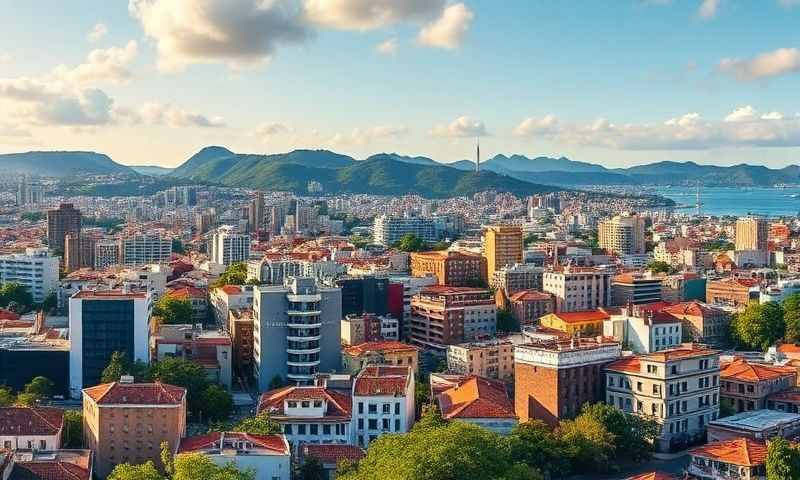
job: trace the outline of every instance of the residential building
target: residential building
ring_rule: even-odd
[[[254,374],[261,390],[266,390],[274,378],[286,379],[291,383],[310,383],[316,373],[334,371],[341,365],[340,338],[342,312],[340,288],[319,287],[312,278],[295,277],[287,280],[285,286],[254,286],[254,329]]]
[[[287,277],[294,276],[305,276],[302,262],[289,259],[273,259],[265,257],[260,260],[252,260],[247,262],[247,280],[253,280],[257,281],[261,284],[272,285],[282,285]]]
[[[67,273],[75,271],[81,268],[81,239],[80,234],[74,233],[67,233],[64,238],[64,247],[63,251],[64,255],[64,271]]]
[[[437,276],[430,274],[423,277],[403,276],[394,276],[390,277],[390,303],[389,308],[392,308],[391,302],[392,296],[391,296],[393,285],[401,285],[402,291],[402,317],[397,317],[400,321],[400,338],[404,340],[410,339],[411,329],[411,304],[413,297],[420,293],[423,289],[437,284]]]
[[[405,235],[412,234],[419,238],[425,242],[434,242],[438,240],[438,235],[436,234],[435,223],[432,218],[414,217],[405,217],[382,215],[375,218],[373,226],[373,240],[381,245],[390,246],[397,242]]]
[[[565,267],[560,267],[545,271],[543,275],[543,292],[554,294],[556,303],[556,312],[572,312],[590,310],[611,306],[611,281],[613,273],[609,270],[591,267],[577,267],[569,265]]]
[[[419,371],[419,347],[396,341],[371,341],[342,348],[342,365],[345,371],[354,375],[361,371],[368,365],[387,365],[410,366],[416,376]]]
[[[58,209],[54,209],[48,210],[46,214],[47,220],[47,235],[48,247],[52,250],[63,252],[65,247],[65,237],[70,234],[80,237],[82,219],[80,210],[75,209],[73,203],[61,203]]]
[[[232,342],[227,332],[215,330],[202,330],[198,325],[186,324],[167,324],[158,326],[158,331],[153,333],[151,340],[152,361],[160,361],[166,358],[180,358],[201,365],[205,371],[209,381],[221,385],[227,389],[231,390],[233,377],[232,372]]]
[[[645,253],[645,219],[637,214],[623,214],[598,223],[598,243],[600,248],[611,254],[622,255],[641,254]]]
[[[561,331],[571,336],[579,335],[584,336],[591,336],[603,333],[603,322],[610,318],[610,312],[603,309],[596,310],[552,313],[540,317],[539,324],[543,327],[549,328]]]
[[[250,254],[250,244],[251,240],[249,235],[243,233],[239,233],[236,228],[229,226],[222,226],[217,229],[212,236],[210,248],[209,250],[211,262],[222,265],[229,266],[233,264],[248,261]]]
[[[750,250],[767,251],[769,231],[769,224],[765,218],[750,216],[738,218],[735,227],[735,251]]]
[[[685,344],[679,347],[645,355],[627,357],[616,361],[606,366],[606,400],[609,405],[615,405],[622,411],[655,419],[661,426],[661,433],[655,440],[656,450],[661,451],[673,451],[681,449],[687,444],[703,436],[707,425],[719,416],[719,352],[690,344]]]
[[[737,311],[744,310],[750,301],[758,298],[757,282],[751,279],[729,278],[718,280],[708,280],[706,288],[706,302],[714,306],[723,307]]]
[[[487,260],[487,276],[489,279],[493,278],[496,271],[508,266],[524,263],[523,254],[523,234],[521,226],[517,225],[494,225],[487,227],[484,236],[484,254]]]
[[[500,435],[508,435],[518,424],[513,402],[509,397],[504,383],[473,375],[464,380],[459,382],[454,386],[437,395],[436,399],[443,418],[450,420],[461,421],[477,425]]]
[[[553,295],[534,290],[521,290],[509,296],[507,303],[509,309],[513,317],[519,322],[521,326],[528,326],[537,324],[539,318],[555,311],[555,299]]]
[[[252,308],[253,302],[253,290],[252,286],[225,285],[226,286],[211,289],[209,296],[209,302],[217,324],[222,325],[226,324],[229,318],[229,312],[232,310],[238,310]]]
[[[18,283],[24,287],[30,292],[35,303],[41,303],[49,295],[56,292],[59,286],[59,258],[49,255],[48,250],[44,248],[27,248],[24,254],[17,253],[8,255],[0,255],[0,284],[11,283]]]
[[[139,266],[149,264],[158,264],[168,262],[172,253],[172,238],[164,238],[156,234],[137,234],[129,236],[120,239],[120,244],[119,249],[122,259],[121,263],[127,266]]]
[[[644,304],[658,302],[662,300],[662,282],[661,278],[651,276],[647,274],[635,274],[629,273],[615,276],[612,282],[612,304],[618,306],[624,306],[630,303],[635,304]]]
[[[388,311],[388,288],[389,280],[386,278],[380,278],[372,276],[364,276],[366,277],[348,278],[344,278],[336,280],[335,285],[341,289],[342,305],[342,315],[360,315],[365,313],[369,313],[379,315],[385,315]]]
[[[764,441],[778,436],[788,439],[793,439],[800,435],[800,414],[765,409],[748,411],[717,419],[708,424],[708,441],[711,442],[731,440],[737,438],[746,438],[757,441]]]
[[[301,462],[305,462],[308,458],[313,458],[319,461],[322,465],[324,472],[323,479],[330,480],[336,480],[338,466],[341,461],[347,461],[352,464],[357,465],[359,461],[366,456],[365,450],[354,445],[338,444],[302,444],[300,451],[300,458]]]
[[[112,240],[101,240],[94,243],[94,268],[101,271],[120,264],[120,243]]]
[[[379,316],[372,314],[367,314],[359,315],[351,314],[345,316],[341,323],[341,338],[342,344],[348,346],[384,340],[389,341],[399,341],[399,324],[398,320],[390,316]]]
[[[759,303],[763,303],[774,302],[781,303],[790,296],[800,292],[800,280],[796,279],[783,279],[778,281],[774,284],[760,290]]]
[[[532,290],[541,290],[544,271],[544,268],[527,264],[516,264],[505,266],[495,271],[489,281],[489,286],[497,291],[502,290],[509,296],[519,291]]]
[[[467,376],[471,375],[508,382],[514,381],[514,345],[510,339],[492,339],[488,340],[447,346],[447,360],[448,372]]]
[[[413,369],[409,366],[370,365],[364,368],[353,381],[352,394],[352,421],[351,430],[354,437],[354,443],[365,448],[374,440],[384,433],[407,433],[413,425],[415,418],[415,377]]]
[[[766,409],[792,413],[800,413],[800,388],[796,387],[792,387],[792,388],[774,393],[767,397]]]
[[[64,418],[64,410],[59,408],[45,407],[0,407],[0,444],[4,450],[36,449],[41,450],[57,450],[61,448],[61,442]]]
[[[95,470],[98,477],[105,478],[117,464],[126,463],[140,464],[149,461],[159,464],[162,441],[167,443],[169,452],[176,453],[181,438],[185,436],[187,412],[186,389],[161,383],[133,383],[132,377],[124,377],[119,381],[83,389],[83,425],[84,445],[95,453]]]
[[[555,338],[535,343],[516,345],[514,351],[515,410],[520,422],[524,423],[531,419],[539,419],[551,426],[556,426],[559,420],[576,417],[585,403],[595,403],[603,400],[604,388],[604,379],[603,368],[609,363],[619,358],[621,351],[620,343],[599,339],[583,338],[561,339]]]
[[[207,323],[209,317],[208,302],[208,294],[207,290],[190,286],[183,287],[168,290],[166,294],[168,297],[189,302],[192,310],[192,321],[195,323]]]
[[[250,204],[248,224],[251,232],[256,232],[263,229],[265,217],[265,211],[264,194],[261,192],[256,192],[255,195]]]
[[[0,475],[8,480],[92,480],[94,472],[94,456],[91,450],[83,449],[39,450],[34,448],[7,452],[7,460],[4,464],[5,468]]]
[[[480,255],[447,250],[441,251],[410,253],[410,268],[412,276],[421,276],[432,274],[437,277],[439,285],[463,287],[480,285],[486,278],[486,258]]]
[[[291,448],[284,435],[261,435],[237,432],[213,432],[204,435],[182,438],[178,450],[179,454],[191,453],[200,454],[211,459],[217,466],[225,466],[231,463],[241,470],[252,470],[255,475],[253,480],[291,480]]]
[[[124,352],[128,361],[136,361],[149,362],[149,349],[150,319],[152,311],[152,296],[148,293],[134,292],[122,290],[83,290],[73,295],[69,300],[70,358],[70,393],[73,398],[80,398],[81,389],[99,384],[102,372],[108,364],[114,352]]]
[[[682,322],[682,329],[691,340],[717,346],[726,344],[731,317],[730,313],[720,308],[702,302],[692,301],[668,306],[661,310],[663,313],[671,315]]]
[[[629,305],[618,313],[613,314],[603,322],[603,336],[612,337],[623,344],[626,350],[630,350],[637,354],[647,354],[680,346],[682,342],[683,328],[681,320],[673,316],[659,311],[633,305]]]
[[[759,410],[767,408],[767,399],[771,394],[789,390],[797,384],[797,371],[795,367],[770,365],[755,363],[737,357],[733,361],[722,365],[720,373],[721,386],[720,393],[723,402],[734,411],[738,413],[753,410]]]
[[[766,462],[768,453],[766,442],[742,438],[737,438],[725,441],[713,442],[689,450],[690,461],[686,472],[696,478],[703,480],[731,479],[752,480],[766,480]]]
[[[253,359],[254,339],[253,335],[254,325],[254,314],[251,308],[237,309],[230,310],[226,329],[231,338],[232,346],[233,364],[234,372],[242,376],[249,377],[253,369]]]
[[[496,329],[496,306],[487,289],[478,288],[435,286],[426,288],[412,299],[411,305],[412,311],[410,340],[416,344],[444,350],[446,346],[494,336]]]

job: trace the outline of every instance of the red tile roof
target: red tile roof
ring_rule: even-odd
[[[5,309],[0,308],[0,320],[19,320],[20,316],[16,313]]]
[[[0,410],[0,435],[5,436],[23,436],[56,435],[61,429],[63,425],[64,410],[56,408],[46,407],[2,407]]]
[[[404,396],[406,392],[406,388],[411,374],[410,367],[371,365],[363,369],[358,375],[355,380],[353,391],[353,395],[364,396]]]
[[[369,352],[376,352],[387,353],[404,352],[419,351],[418,347],[398,341],[377,341],[375,342],[367,342],[360,344],[351,346],[343,349],[343,353],[351,356],[358,357]]]
[[[523,290],[515,293],[509,298],[512,302],[535,301],[542,301],[549,300],[552,298],[550,294],[541,292],[536,290]]]
[[[438,294],[442,295],[457,294],[484,294],[488,292],[488,290],[483,288],[465,287],[461,287],[438,285],[434,285],[432,286],[424,287],[421,293],[426,294]]]
[[[609,313],[603,310],[591,310],[589,311],[570,312],[552,313],[558,318],[567,323],[574,323],[593,322],[602,321],[610,318]]]
[[[285,416],[284,405],[284,400],[294,399],[298,400],[307,399],[314,399],[316,395],[321,393],[324,400],[327,400],[327,408],[324,419],[342,419],[351,417],[352,407],[352,400],[349,394],[332,389],[317,387],[289,386],[263,393],[260,398],[257,412],[268,414],[273,418],[278,417]]]
[[[679,480],[679,477],[674,475],[661,472],[650,472],[630,477],[625,480]]]
[[[89,470],[78,465],[63,461],[32,461],[28,462],[16,462],[9,480],[91,480],[91,478]]]
[[[106,404],[151,405],[180,405],[185,397],[186,393],[186,388],[160,383],[134,383],[130,384],[114,382],[84,389],[83,392],[97,403],[101,405]]]
[[[178,453],[197,452],[220,449],[223,447],[228,447],[230,441],[242,441],[247,442],[253,445],[254,449],[259,449],[266,450],[283,455],[289,455],[290,452],[289,447],[282,435],[261,435],[238,432],[215,432],[204,435],[183,438],[180,442]]]
[[[223,291],[228,295],[237,295],[242,293],[242,289],[240,286],[234,285],[226,285],[218,289]]]
[[[704,317],[716,313],[721,312],[720,310],[710,305],[696,301],[688,302],[675,304],[662,309],[662,312],[670,314],[674,316],[691,316]]]
[[[331,465],[336,465],[339,461],[344,459],[357,462],[366,456],[365,450],[357,446],[348,444],[311,444],[303,443],[301,447],[302,456],[306,458],[311,457],[318,459],[321,463]]]
[[[639,357],[635,356],[630,356],[615,361],[611,363],[606,366],[606,370],[617,372],[621,372],[636,373],[641,372],[641,366],[640,362]]]
[[[766,365],[751,363],[741,358],[737,358],[723,367],[720,373],[720,378],[728,380],[734,380],[746,382],[755,382],[771,380],[786,376],[797,376],[797,370],[792,367],[787,367]]]
[[[206,298],[207,294],[205,290],[190,286],[187,286],[177,289],[170,290],[166,293],[169,297],[182,299],[191,298]]]
[[[517,419],[514,406],[508,395],[504,385],[481,377],[473,376],[453,387],[444,391],[437,397],[442,414],[447,419],[457,419],[498,418]]]
[[[730,440],[710,443],[693,449],[689,451],[689,455],[710,459],[729,464],[740,466],[756,466],[765,464],[767,453],[767,447],[765,443],[759,442],[746,438],[737,438]]]

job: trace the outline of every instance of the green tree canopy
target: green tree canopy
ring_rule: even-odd
[[[567,455],[575,469],[580,472],[608,472],[612,466],[610,461],[613,457],[614,449],[614,437],[599,420],[589,415],[580,415],[573,420],[561,421],[556,433],[567,448]]]
[[[62,431],[62,444],[63,448],[73,449],[82,448],[83,446],[83,426],[82,422],[83,418],[81,411],[73,410],[65,410],[64,415],[64,425]]]
[[[197,414],[203,411],[203,394],[209,384],[207,379],[205,370],[198,364],[179,358],[166,358],[152,365],[151,370],[152,379],[160,381],[160,382],[183,387],[187,389],[187,401],[189,408],[193,414]]]
[[[662,261],[651,261],[646,267],[653,273],[665,273],[667,274],[672,272],[672,268],[670,264],[666,262]]]
[[[146,463],[137,465],[125,464],[117,464],[107,478],[107,480],[167,480],[158,470],[152,461],[147,461]]]
[[[519,425],[514,429],[507,439],[508,446],[511,457],[515,462],[519,462],[529,465],[536,466],[545,473],[555,478],[565,477],[572,473],[572,466],[568,456],[567,447],[542,420],[532,420]]]
[[[15,305],[18,311],[22,312],[26,311],[32,307],[34,302],[31,294],[22,284],[11,282],[0,285],[0,307],[5,308]]]
[[[243,419],[237,424],[232,427],[232,431],[261,435],[281,434],[282,432],[281,425],[274,421],[266,414],[261,414],[254,417],[248,417]]]
[[[255,480],[255,472],[251,470],[247,470],[241,471],[232,463],[222,466],[216,465],[208,456],[197,453],[190,453],[186,454],[180,454],[175,457],[173,466],[174,472],[171,480]]]
[[[735,315],[730,326],[733,339],[745,347],[764,351],[784,336],[785,329],[782,306],[775,302],[760,304],[754,302],[748,305],[744,311]]]
[[[113,352],[108,365],[101,374],[101,382],[104,383],[119,381],[122,375],[130,375],[134,377],[137,382],[147,382],[152,381],[152,377],[150,369],[148,365],[141,361],[131,362],[126,353],[118,352]]]
[[[165,295],[158,300],[154,306],[153,311],[153,315],[161,318],[163,324],[192,324],[192,309],[191,302],[187,299],[176,298],[169,295]]]
[[[769,442],[766,463],[767,480],[774,480],[795,479],[800,478],[800,451],[797,447],[793,446],[786,440],[779,436],[773,439]]]
[[[581,416],[587,416],[596,420],[604,426],[607,431],[614,436],[614,453],[617,459],[626,459],[638,462],[646,460],[651,457],[653,449],[653,443],[659,432],[659,426],[654,420],[627,414],[618,409],[604,403],[586,404],[582,410]]]
[[[214,287],[221,287],[227,285],[245,285],[247,278],[247,267],[246,263],[236,263],[229,266],[212,285]]]
[[[26,384],[24,388],[24,393],[36,395],[40,397],[49,397],[52,393],[55,384],[49,379],[43,376],[37,376],[32,379],[30,383]]]
[[[299,474],[300,480],[327,480],[328,478],[323,465],[317,457],[306,457],[299,470]]]
[[[409,233],[404,235],[400,240],[393,245],[393,247],[405,252],[417,252],[422,251],[426,249],[426,245],[424,241],[419,237],[413,234]]]
[[[496,326],[497,332],[519,332],[521,328],[519,322],[512,314],[508,309],[501,309],[503,308],[497,310],[497,324]]]
[[[0,407],[7,407],[11,406],[16,403],[16,397],[14,393],[11,388],[4,386],[0,387]]]
[[[201,401],[203,418],[213,421],[217,421],[226,419],[231,415],[234,406],[233,399],[230,393],[220,386],[216,384],[212,384],[207,386],[203,392]]]
[[[800,342],[800,294],[796,293],[787,298],[783,303],[783,315],[785,327],[785,340],[788,342],[795,343]]]

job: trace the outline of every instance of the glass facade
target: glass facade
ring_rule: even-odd
[[[114,351],[120,351],[125,353],[129,361],[133,361],[134,345],[134,300],[86,300],[82,301],[83,365],[83,387],[90,387],[100,383],[102,372],[108,364]]]

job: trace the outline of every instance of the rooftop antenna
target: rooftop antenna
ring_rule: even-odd
[[[476,148],[476,168],[475,173],[478,174],[480,173],[480,137],[476,137],[476,143],[477,141]]]

